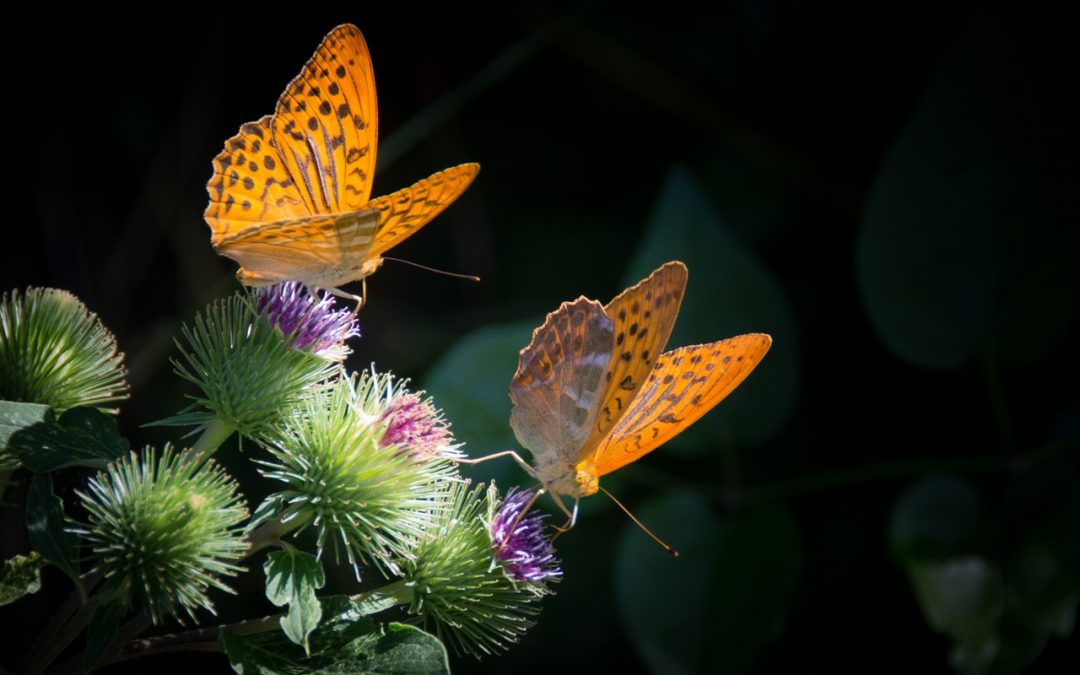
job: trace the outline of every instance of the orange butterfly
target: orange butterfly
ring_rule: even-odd
[[[478,164],[463,164],[435,174],[393,194],[369,200],[376,158],[377,114],[373,69],[367,45],[358,27],[346,24],[332,30],[278,100],[274,114],[244,125],[213,161],[214,173],[206,186],[211,199],[204,216],[212,231],[211,242],[216,252],[239,262],[238,279],[248,286],[267,286],[283,281],[298,281],[362,303],[362,298],[341,291],[338,286],[370,276],[382,263],[382,254],[429,222],[465,190],[479,171]]]
[[[527,465],[513,450],[489,456],[511,456],[550,493],[574,524],[578,500],[600,490],[598,478],[646,455],[684,430],[734,390],[762,359],[772,343],[767,334],[747,334],[707,344],[684,347],[661,354],[673,328],[687,280],[687,268],[677,261],[667,263],[605,305],[583,297],[563,304],[533,333],[531,343],[520,352],[518,367],[509,389],[513,405],[510,424],[520,444],[532,452],[536,466]],[[576,499],[572,514],[559,499],[560,494]]]

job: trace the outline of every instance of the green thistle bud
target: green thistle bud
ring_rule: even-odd
[[[105,574],[105,590],[149,613],[155,623],[183,609],[194,620],[197,607],[215,611],[206,591],[211,587],[231,593],[220,577],[233,576],[244,569],[234,564],[248,552],[242,524],[249,515],[234,481],[212,461],[197,467],[167,446],[159,458],[150,447],[140,457],[134,453],[111,464],[108,469],[89,481],[89,492],[76,491],[88,514],[89,522],[73,530],[90,541],[97,567]]]
[[[456,464],[438,456],[417,458],[393,445],[380,444],[383,428],[364,407],[370,381],[362,377],[337,380],[329,390],[313,394],[298,413],[284,422],[279,430],[262,438],[275,460],[261,462],[263,475],[287,484],[279,496],[287,506],[281,520],[300,529],[310,524],[317,528],[318,553],[321,557],[327,544],[344,546],[348,560],[355,567],[362,562],[372,562],[384,572],[397,573],[396,560],[408,556],[416,541],[445,507],[446,481],[456,475]]]
[[[205,313],[196,316],[193,326],[183,326],[182,333],[187,345],[178,344],[185,363],[173,360],[177,374],[195,384],[203,393],[193,398],[206,412],[183,417],[203,427],[214,421],[223,422],[247,437],[255,437],[267,433],[298,405],[309,392],[320,387],[340,372],[340,366],[306,350],[294,348],[286,336],[255,310],[247,297],[235,294],[230,298],[210,304]]]
[[[14,290],[0,297],[0,399],[39,403],[50,406],[58,413],[77,406],[101,407],[127,398],[126,370],[123,365],[123,354],[117,352],[115,338],[94,315],[72,293],[52,288],[30,288],[23,295]],[[115,408],[101,408],[106,412],[115,413]]]
[[[440,514],[414,552],[414,557],[404,563],[403,576],[415,592],[409,612],[420,616],[425,625],[434,624],[436,634],[460,653],[469,653],[479,658],[483,655],[503,651],[535,623],[530,617],[539,613],[538,599],[550,591],[544,582],[520,581],[506,570],[496,555],[501,543],[493,539],[492,524],[498,518],[499,496],[493,484],[485,492],[482,484],[471,490],[466,482],[451,487],[451,508]]]

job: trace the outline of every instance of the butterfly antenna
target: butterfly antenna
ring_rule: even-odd
[[[405,264],[438,274],[478,282],[481,280],[479,276],[466,274],[455,273],[437,269],[413,262],[385,256],[381,256],[383,260],[397,262]]]
[[[640,528],[650,537],[674,557],[679,557],[679,552],[670,546],[658,537],[634,516],[623,504],[604,488],[598,486],[600,491],[606,495]]]

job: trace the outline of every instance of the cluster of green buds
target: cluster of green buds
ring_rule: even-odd
[[[265,552],[266,595],[284,614],[220,630],[220,643],[235,665],[250,657],[254,644],[279,639],[313,670],[345,667],[327,646],[349,631],[366,630],[382,636],[407,628],[382,627],[370,616],[395,606],[458,652],[480,656],[504,650],[534,622],[540,600],[562,576],[541,516],[530,510],[536,495],[513,490],[503,499],[494,486],[473,486],[460,475],[456,461],[464,455],[442,413],[424,392],[411,390],[408,381],[373,369],[350,374],[344,366],[349,339],[360,335],[355,314],[297,284],[289,283],[216,301],[181,330],[175,371],[198,390],[186,410],[155,424],[193,427],[197,438],[187,447],[131,452],[112,424],[110,450],[81,463],[98,471],[77,493],[82,518],[60,517],[56,532],[75,539],[70,572],[91,599],[89,612],[112,606],[158,624],[170,618],[199,621],[214,610],[214,592],[231,592],[232,579],[259,567],[253,558]],[[4,297],[0,307],[0,396],[50,410],[61,429],[68,411],[112,404],[126,396],[123,361],[108,330],[69,293],[36,289]],[[225,444],[234,432],[247,441],[244,451],[267,482],[253,492],[270,493],[251,514],[238,484],[213,457],[238,446]],[[364,590],[346,601],[316,594],[326,584],[325,564],[348,562]],[[55,647],[31,649],[29,664],[46,665],[75,636],[64,636]],[[8,454],[9,468],[26,454]],[[4,442],[0,457],[16,444]],[[152,652],[156,637],[142,643]]]

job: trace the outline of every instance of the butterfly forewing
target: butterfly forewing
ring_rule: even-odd
[[[611,322],[598,302],[580,298],[549,314],[544,324],[535,330],[531,342],[520,354],[518,368],[509,387],[513,407],[510,424],[519,442],[533,453],[538,468],[562,461],[573,463],[580,461],[580,451],[592,428],[599,405],[604,378],[612,350],[613,335]]]
[[[369,199],[376,156],[377,130],[377,111],[373,70],[366,42],[358,29],[351,25],[341,25],[328,34],[301,72],[288,86],[278,102],[273,119],[274,142],[312,213],[334,213],[361,209]]]
[[[761,360],[771,345],[771,337],[763,334],[747,334],[713,343],[676,349],[662,355],[628,410],[596,453],[595,464],[597,475],[604,475],[632,462],[668,441],[701,417],[736,388]]]
[[[595,423],[594,436],[586,444],[586,448],[595,448],[620,419],[639,390],[665,347],[675,322],[687,282],[687,270],[683,263],[677,261],[666,264],[656,270],[647,278],[614,298],[604,309],[613,324],[614,341],[612,358],[605,379],[605,391]]]
[[[269,222],[286,220],[312,215],[287,170],[271,140],[270,115],[257,121],[243,124],[238,134],[226,141],[224,149],[213,160],[214,172],[207,185],[210,201],[204,215],[212,231],[212,244],[217,245],[221,240],[244,230]]]
[[[469,163],[443,170],[406,188],[371,201],[367,207],[379,211],[379,225],[370,256],[378,256],[399,243],[429,222],[462,194],[479,172],[479,164]]]

